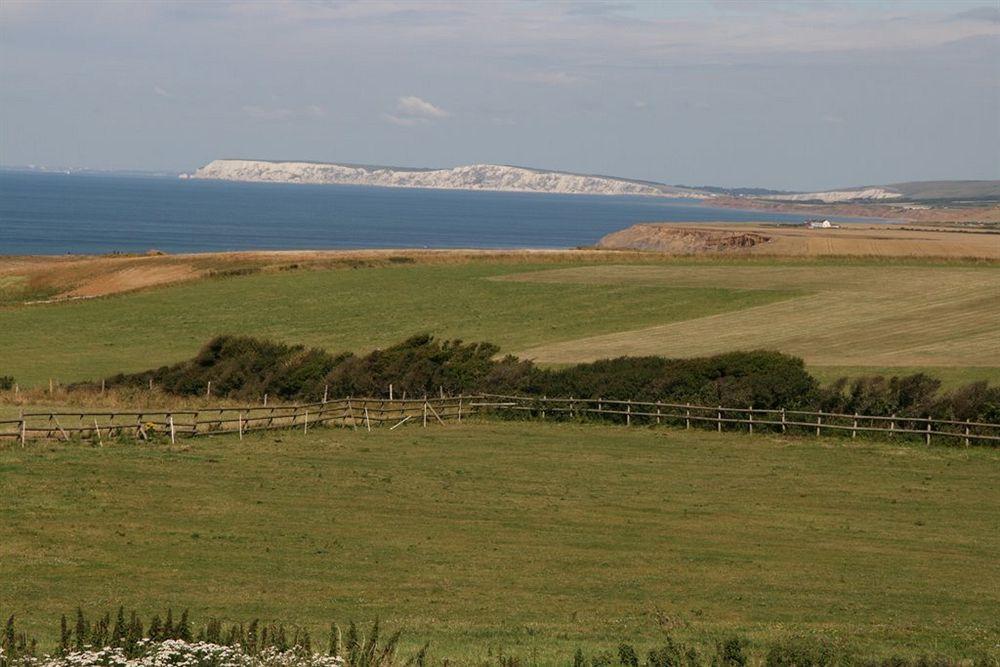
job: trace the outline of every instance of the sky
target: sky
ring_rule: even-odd
[[[61,2],[2,0],[0,4],[0,165],[188,172],[218,157],[282,159],[428,167],[494,162],[675,183],[808,190],[915,180],[1000,178],[1000,1],[898,2],[642,2],[547,2],[540,0],[484,2],[302,0],[298,2]]]

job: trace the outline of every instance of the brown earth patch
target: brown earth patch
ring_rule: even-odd
[[[711,223],[689,226],[672,223],[643,223],[608,235],[600,240],[597,247],[662,252],[673,254],[732,254],[783,256],[830,256],[911,257],[1000,260],[1000,234],[987,231],[974,231],[940,228],[912,229],[895,224],[849,223],[833,229],[811,229],[797,226],[777,225],[754,225],[735,223]]]
[[[738,230],[700,229],[664,224],[637,224],[623,230],[606,235],[598,243],[598,248],[654,251],[676,254],[722,253],[746,250],[771,241],[771,237],[761,233]]]
[[[189,280],[200,276],[204,273],[189,264],[171,264],[149,265],[138,264],[127,268],[99,274],[87,279],[74,289],[61,293],[58,298],[86,298],[100,296]]]

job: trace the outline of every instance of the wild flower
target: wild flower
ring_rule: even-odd
[[[27,656],[8,661],[0,647],[0,664],[22,667],[344,667],[345,663],[341,657],[307,653],[300,650],[281,651],[274,648],[268,648],[255,655],[249,654],[241,648],[205,642],[192,642],[180,640],[153,641],[144,638],[138,644],[136,657],[128,657],[122,648],[110,647],[95,649],[74,650],[63,655]]]

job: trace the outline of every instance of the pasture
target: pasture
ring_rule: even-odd
[[[620,355],[694,356],[737,349],[770,348],[802,356],[821,377],[882,372],[940,371],[949,384],[978,379],[1000,380],[1000,265],[983,263],[847,259],[806,260],[669,258],[628,254],[603,253],[568,252],[533,261],[530,255],[420,259],[414,263],[308,268],[202,279],[93,299],[0,307],[0,370],[27,386],[44,386],[50,377],[64,383],[188,359],[210,337],[223,333],[252,335],[338,350],[364,351],[393,344],[415,333],[497,342],[503,350],[553,365]],[[16,273],[4,279],[13,285]]]
[[[995,449],[930,447],[573,424],[469,422],[459,425],[366,432],[336,429],[198,440],[181,446],[50,444],[0,450],[0,596],[4,609],[47,643],[55,640],[58,616],[82,604],[93,610],[123,604],[145,611],[188,607],[196,618],[273,619],[306,626],[320,637],[329,620],[372,620],[407,629],[408,648],[430,639],[433,656],[466,665],[501,652],[535,660],[534,664],[566,664],[575,648],[613,648],[623,639],[650,646],[667,633],[696,642],[740,632],[759,643],[795,635],[823,636],[871,655],[941,653],[964,657],[995,650],[1000,616],[1000,524],[1000,456]]]

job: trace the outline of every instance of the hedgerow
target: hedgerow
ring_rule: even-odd
[[[397,398],[437,394],[513,393],[554,397],[672,402],[737,407],[810,409],[834,412],[1000,422],[1000,387],[977,381],[949,392],[940,392],[941,381],[924,374],[887,378],[879,376],[840,380],[824,388],[807,371],[801,358],[766,350],[740,351],[699,358],[621,357],[549,370],[509,355],[500,357],[498,346],[485,342],[442,341],[424,333],[387,348],[360,355],[349,352],[331,353],[324,350],[240,336],[216,336],[192,360],[139,373],[122,374],[106,379],[109,387],[145,387],[152,381],[160,390],[179,395],[205,395],[211,382],[212,395],[231,399],[257,401],[265,394],[283,400],[315,401],[324,395],[386,397],[391,384]]]

